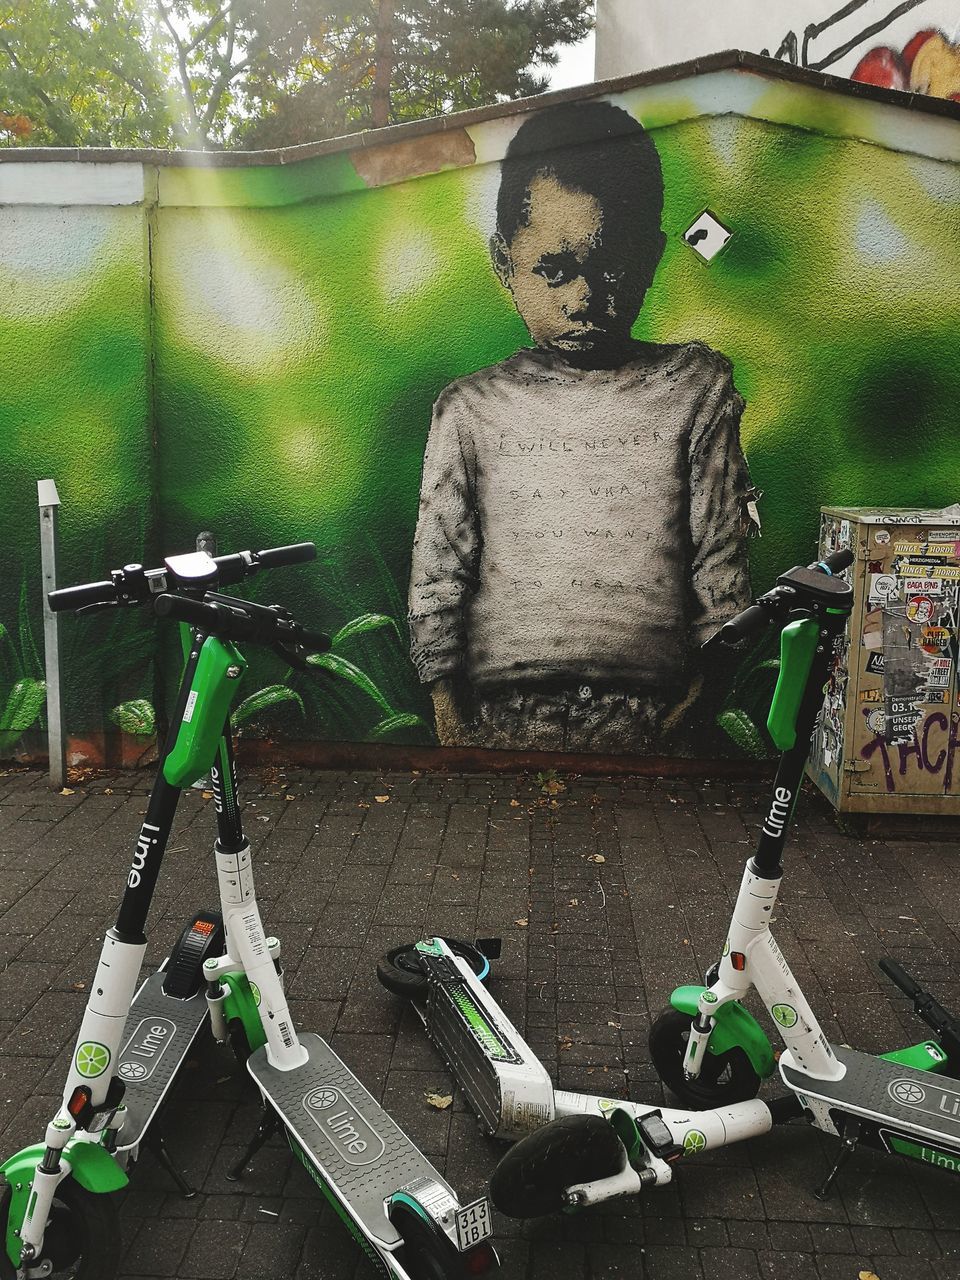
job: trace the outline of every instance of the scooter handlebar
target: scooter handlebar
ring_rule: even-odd
[[[778,585],[721,627],[706,643],[711,645],[715,642],[732,645],[750,636],[760,633],[769,624],[785,612],[785,607],[796,594],[788,585]],[[855,559],[853,551],[841,549],[806,567],[811,571],[819,572],[832,577],[842,573]]]
[[[176,561],[194,557],[173,557],[170,562],[161,568],[146,570],[141,565],[133,564],[112,572],[110,580],[58,589],[48,594],[49,607],[54,611],[75,610],[92,605],[141,605],[156,597],[158,592],[194,584],[178,578],[175,567]],[[211,587],[237,583],[263,569],[270,569],[307,562],[316,558],[316,546],[312,541],[255,551],[246,551],[211,558],[203,563],[216,565],[216,571],[208,573],[206,585]]]

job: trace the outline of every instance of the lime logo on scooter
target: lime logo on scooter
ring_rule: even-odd
[[[905,1078],[901,1077],[891,1082],[887,1089],[889,1097],[900,1106],[921,1111],[929,1115],[938,1117],[947,1116],[954,1120],[960,1117],[960,1092],[946,1088],[940,1082],[931,1079],[922,1084],[910,1077]]]
[[[789,789],[779,786],[775,790],[770,811],[762,829],[763,833],[772,838],[782,838],[789,818],[792,793]]]
[[[75,1065],[77,1072],[86,1079],[94,1079],[103,1074],[110,1062],[110,1052],[107,1047],[97,1042],[82,1042],[76,1050]]]
[[[156,845],[160,828],[154,824],[145,821],[142,825],[134,854],[130,871],[127,878],[127,886],[132,889],[138,887],[141,882],[141,874],[152,847]]]
[[[685,1155],[696,1154],[705,1150],[707,1145],[706,1135],[701,1131],[693,1129],[686,1133],[683,1140],[683,1149]]]
[[[795,1026],[798,1020],[798,1015],[794,1007],[788,1004],[779,1003],[771,1007],[771,1015],[779,1025],[786,1029],[789,1029]]]
[[[250,991],[256,1005],[259,1009],[261,1002],[261,993],[259,988],[256,983],[249,981]]]
[[[342,1090],[332,1084],[316,1088],[307,1093],[302,1100],[302,1105],[336,1155],[351,1166],[360,1167],[375,1163],[385,1152],[385,1143],[363,1116],[360,1110]]]
[[[176,1033],[176,1024],[168,1018],[154,1017],[141,1020],[121,1052],[118,1074],[125,1081],[136,1082],[148,1079],[153,1073]]]

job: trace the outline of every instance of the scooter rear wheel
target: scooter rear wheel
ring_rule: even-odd
[[[411,943],[390,950],[378,960],[376,969],[378,980],[388,991],[405,999],[416,1000],[425,999],[428,981],[421,965],[415,943]],[[475,945],[459,939],[442,938],[454,955],[467,961],[478,979],[485,981],[491,967],[487,958]]]
[[[408,1205],[401,1202],[391,1206],[390,1217],[393,1224],[400,1233],[404,1241],[403,1260],[404,1268],[413,1280],[467,1280],[467,1274],[459,1254],[447,1238],[436,1228]]]
[[[114,1280],[119,1270],[121,1238],[117,1201],[118,1193],[93,1193],[78,1185],[71,1175],[57,1186],[53,1205],[44,1240],[42,1255],[31,1266],[37,1267],[46,1260],[52,1264],[51,1280],[68,1277],[72,1280]],[[6,1231],[6,1217],[4,1213],[2,1227]],[[8,1198],[0,1194],[0,1205]]]
[[[570,1186],[612,1176],[623,1169],[625,1157],[623,1145],[611,1125],[599,1115],[573,1115],[563,1117],[540,1128],[510,1148],[493,1173],[490,1183],[490,1197],[494,1206],[509,1217],[524,1219],[560,1212],[564,1207],[563,1192]]]
[[[683,1070],[684,1057],[693,1017],[669,1006],[663,1010],[651,1026],[648,1041],[650,1056],[661,1080],[684,1105],[695,1110],[703,1110],[749,1100],[757,1095],[761,1081],[744,1050],[736,1046],[719,1054],[705,1053],[698,1079],[686,1080]]]

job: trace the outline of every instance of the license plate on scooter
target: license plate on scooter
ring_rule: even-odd
[[[482,1241],[492,1235],[492,1223],[489,1203],[486,1198],[481,1198],[457,1210],[455,1217],[458,1250],[464,1252],[474,1247]]]

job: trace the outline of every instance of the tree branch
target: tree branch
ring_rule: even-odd
[[[227,5],[209,19],[186,47],[186,52],[190,53],[207,37],[218,23],[225,19],[230,10],[229,2]]]
[[[200,130],[200,122],[197,112],[193,93],[190,83],[189,69],[187,63],[187,50],[173,25],[168,11],[162,0],[156,0],[157,7],[176,48],[181,85],[183,89],[190,115],[196,130]]]

